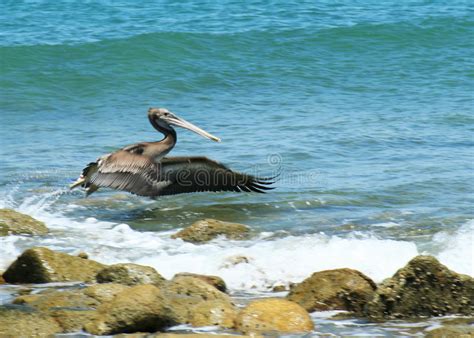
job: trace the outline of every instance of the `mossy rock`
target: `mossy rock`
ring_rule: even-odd
[[[44,283],[74,281],[93,281],[98,271],[106,266],[95,261],[78,257],[55,251],[42,247],[36,247],[24,251],[8,268],[3,275],[6,282],[15,284],[20,283]]]
[[[474,279],[470,276],[459,274],[450,270],[433,257],[420,255],[414,258],[404,267],[396,272],[393,277],[387,279],[379,286],[372,300],[368,303],[364,312],[367,317],[375,320],[399,318],[412,318],[441,316],[456,314],[474,316]]]
[[[96,278],[99,283],[115,283],[128,285],[153,284],[160,285],[166,280],[152,267],[129,263],[124,263],[122,264],[116,264],[108,266],[98,272]]]
[[[279,335],[283,333],[290,334],[305,333],[310,332],[314,329],[314,325],[309,315],[305,309],[296,303],[284,299],[276,298],[266,298],[252,301],[243,309],[239,313],[236,320],[236,329],[245,334],[272,334]]]
[[[220,277],[211,275],[206,275],[190,273],[182,272],[184,273],[179,273],[174,276],[173,278],[182,277],[192,277],[200,279],[222,292],[226,292],[227,288],[225,281]]]
[[[100,305],[97,309],[97,315],[96,319],[85,326],[85,330],[90,333],[96,335],[108,335],[122,333],[147,332],[155,332],[159,330],[163,330],[170,326],[177,324],[173,319],[162,293],[155,285],[138,285],[130,287],[119,293],[109,302]]]
[[[176,276],[161,289],[168,302],[169,307],[176,321],[183,324],[190,323],[194,313],[194,308],[201,303],[209,301],[218,301],[233,307],[232,299],[226,294],[217,289],[201,279],[188,276]]]
[[[293,301],[301,305],[309,312],[317,311],[338,310],[343,310],[359,312],[363,309],[366,303],[372,298],[376,288],[376,284],[368,277],[356,270],[344,268],[340,269],[327,270],[314,273],[302,282],[297,284],[292,287],[287,297],[288,300]]]
[[[0,236],[15,235],[44,235],[48,233],[48,229],[44,223],[35,219],[30,216],[20,213],[10,209],[0,209]]]
[[[53,336],[54,334],[62,332],[62,330],[58,323],[50,316],[34,311],[11,309],[3,307],[0,307],[0,337],[46,337]]]
[[[202,243],[210,241],[220,236],[224,236],[228,239],[235,240],[242,240],[250,238],[250,228],[244,224],[226,222],[213,219],[205,219],[196,222],[186,228],[171,236],[173,239],[180,238],[185,241],[195,243]]]

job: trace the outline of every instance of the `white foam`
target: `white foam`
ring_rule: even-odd
[[[453,234],[449,232],[440,232],[434,236],[433,241],[440,245],[442,248],[440,252],[436,256],[440,261],[451,269],[457,272],[474,276],[474,220],[470,220],[463,225],[457,232]]]

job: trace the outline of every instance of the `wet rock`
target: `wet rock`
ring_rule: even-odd
[[[284,285],[275,285],[274,287],[273,285],[272,292],[277,292],[275,293],[282,292],[288,291],[287,287]]]
[[[79,252],[81,253],[78,253],[77,257],[84,259],[88,259],[89,258],[88,254],[84,252]]]
[[[73,281],[91,281],[95,279],[97,272],[106,266],[90,259],[84,259],[59,252],[53,251],[47,248],[39,247],[35,247],[25,251],[14,261],[3,275],[6,282],[11,283],[43,283]]]
[[[365,305],[372,297],[376,288],[375,283],[369,278],[360,272],[355,270],[345,268],[341,269],[327,270],[314,273],[302,282],[292,286],[290,292],[287,297],[288,300],[298,303],[309,312],[317,311],[336,310],[344,310],[357,312],[361,311]]]
[[[10,209],[0,209],[0,236],[6,236],[11,234],[18,235],[24,234],[29,235],[44,235],[48,233],[48,230],[44,223],[35,219],[30,216],[20,213]]]
[[[99,283],[115,283],[127,285],[152,284],[161,285],[165,280],[154,268],[147,266],[129,263],[117,264],[105,267],[105,268],[98,272],[96,278]]]
[[[98,307],[96,320],[86,325],[85,330],[90,333],[96,335],[106,335],[122,333],[145,332],[155,332],[176,324],[171,316],[162,293],[156,286],[148,284],[149,285],[139,285],[130,287],[116,295],[112,301],[103,304]]]
[[[207,242],[219,236],[224,236],[228,239],[237,240],[241,240],[249,238],[250,232],[250,228],[247,226],[242,224],[226,222],[213,219],[205,219],[199,221],[171,236],[173,238],[180,238],[185,241],[195,243],[200,243]]]
[[[265,299],[255,300],[249,303],[238,315],[236,321],[236,328],[243,333],[247,334],[262,333],[303,333],[313,331],[314,325],[307,311],[299,305],[284,299],[272,298]]]
[[[174,278],[162,288],[163,293],[167,300],[170,308],[176,321],[179,323],[190,323],[191,319],[193,316],[194,307],[203,302],[210,301],[219,301],[224,304],[233,305],[229,296],[202,280],[194,277],[184,276],[180,276]]]
[[[26,305],[50,316],[58,322],[64,332],[71,332],[83,330],[86,325],[96,319],[97,315],[96,309],[103,303],[112,301],[117,294],[127,289],[127,286],[116,284],[97,284],[84,288],[79,288],[68,290],[46,290],[40,293],[20,296],[13,301],[13,304],[20,305]]]
[[[470,338],[474,337],[474,327],[470,326],[445,326],[447,327],[442,327],[428,331],[425,336],[427,338],[449,338],[453,337],[460,338]]]
[[[9,309],[0,307],[0,337],[48,337],[53,335],[62,331],[62,329],[54,319],[46,315],[38,313],[34,311],[22,311],[14,309]]]
[[[82,330],[86,323],[87,323],[95,318],[95,308],[101,303],[95,299],[84,294],[84,289],[75,289],[73,290],[60,291],[58,290],[46,290],[40,293],[20,296],[13,301],[13,304],[22,305],[26,305],[42,313],[47,314],[56,320],[61,327],[63,332],[72,332]]]
[[[373,298],[367,305],[364,313],[370,318],[376,320],[394,318],[409,318],[439,316],[451,314],[474,315],[474,279],[466,275],[459,274],[450,270],[431,256],[418,256],[413,259],[403,268],[397,271],[394,276],[384,281],[378,288]]]
[[[227,289],[225,281],[220,277],[211,275],[205,275],[190,273],[179,273],[174,276],[174,278],[186,276],[188,277],[192,277],[200,279],[219,290],[219,291],[226,292]]]
[[[237,309],[231,304],[227,301],[217,300],[207,301],[199,303],[192,308],[190,319],[190,324],[195,327],[212,326],[218,326],[222,328],[227,328],[229,329],[234,328],[237,315]]]

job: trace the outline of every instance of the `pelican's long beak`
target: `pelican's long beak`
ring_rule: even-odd
[[[221,142],[220,138],[217,137],[207,132],[202,129],[183,119],[176,116],[174,116],[168,120],[169,123],[178,127],[184,128],[194,132],[204,137],[216,142]]]

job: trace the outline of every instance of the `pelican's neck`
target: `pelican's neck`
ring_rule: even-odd
[[[163,134],[164,138],[161,140],[153,143],[157,146],[156,149],[158,153],[154,157],[156,161],[160,159],[170,152],[174,147],[177,141],[177,135],[175,130],[172,126],[168,125],[164,126],[157,123],[154,119],[150,118],[150,122],[155,129]]]

